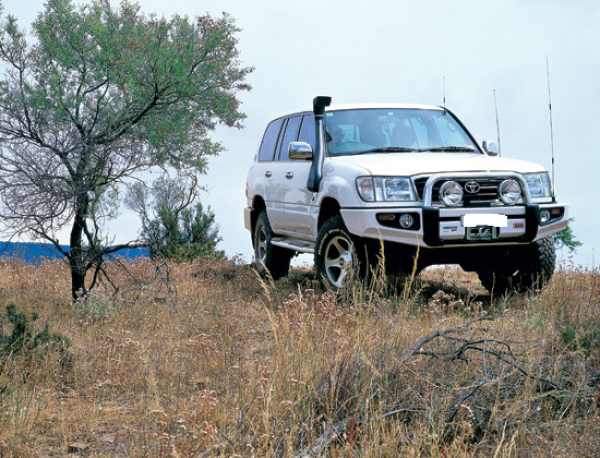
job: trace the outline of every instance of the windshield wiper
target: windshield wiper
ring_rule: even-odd
[[[380,153],[385,153],[392,152],[390,153],[399,152],[417,152],[421,150],[415,148],[403,147],[391,146],[389,147],[377,147],[366,150],[353,153],[354,154]]]
[[[474,152],[475,148],[472,146],[441,146],[437,147],[423,148],[417,151],[442,152]]]

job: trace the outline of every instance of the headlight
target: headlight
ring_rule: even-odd
[[[447,206],[459,206],[462,202],[464,192],[460,184],[454,181],[446,181],[440,188],[439,192],[439,196],[443,203]]]
[[[507,179],[502,182],[499,187],[499,192],[500,198],[505,205],[513,205],[517,203],[521,198],[521,187],[518,182],[512,179]]]
[[[411,182],[409,178],[393,177],[361,177],[356,180],[356,184],[359,195],[363,200],[371,202],[376,201],[381,201],[404,202],[417,200]]]
[[[530,196],[533,198],[538,197],[552,197],[551,181],[548,173],[544,171],[544,173],[526,174],[524,176],[528,186]]]

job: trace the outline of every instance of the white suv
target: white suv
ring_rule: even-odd
[[[275,119],[267,126],[259,151],[247,177],[248,206],[245,210],[245,227],[251,231],[256,265],[264,273],[267,269],[275,279],[287,275],[291,258],[297,253],[313,253],[317,274],[325,287],[340,292],[354,279],[368,274],[383,249],[387,273],[405,273],[434,264],[460,264],[465,270],[477,272],[484,286],[493,293],[502,294],[510,288],[521,290],[547,282],[553,274],[556,256],[551,235],[567,227],[567,206],[556,201],[548,172],[541,166],[520,160],[497,157],[494,142],[479,143],[447,108],[398,104],[344,105],[330,106],[330,97],[315,97],[312,110],[295,112]]]

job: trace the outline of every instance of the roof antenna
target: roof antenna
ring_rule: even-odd
[[[444,74],[443,79],[443,98],[442,109],[443,107],[442,115],[446,115],[446,78]]]
[[[547,76],[548,90],[549,107],[550,123],[551,147],[551,152],[552,158],[551,163],[552,169],[552,189],[551,189],[553,200],[555,197],[555,162],[554,152],[553,137],[553,129],[552,106],[550,85],[550,81],[549,60],[547,55],[546,57]]]
[[[501,158],[501,146],[500,133],[500,129],[498,109],[496,95],[496,91],[495,89],[493,90],[494,96],[495,111],[496,121],[497,134],[498,146],[498,154]]]

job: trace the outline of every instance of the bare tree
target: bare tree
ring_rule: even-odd
[[[206,137],[219,122],[237,128],[244,116],[239,110],[238,91],[250,89],[243,79],[253,69],[241,67],[238,57],[236,34],[238,30],[229,16],[188,18],[176,16],[169,19],[141,13],[138,5],[123,1],[116,10],[111,7],[109,0],[96,0],[78,8],[69,0],[49,0],[33,25],[33,40],[28,40],[25,31],[19,30],[15,17],[9,16],[0,23],[0,58],[4,63],[3,78],[0,82],[0,215],[6,232],[52,243],[70,263],[74,298],[94,287],[103,271],[103,260],[108,255],[141,244],[135,241],[119,245],[109,244],[103,234],[103,223],[118,212],[124,184],[144,171],[169,169],[191,174],[205,172],[207,156],[218,154],[223,147]],[[57,232],[66,228],[70,230],[69,251],[60,247]],[[85,280],[90,269],[94,272],[92,279]]]

